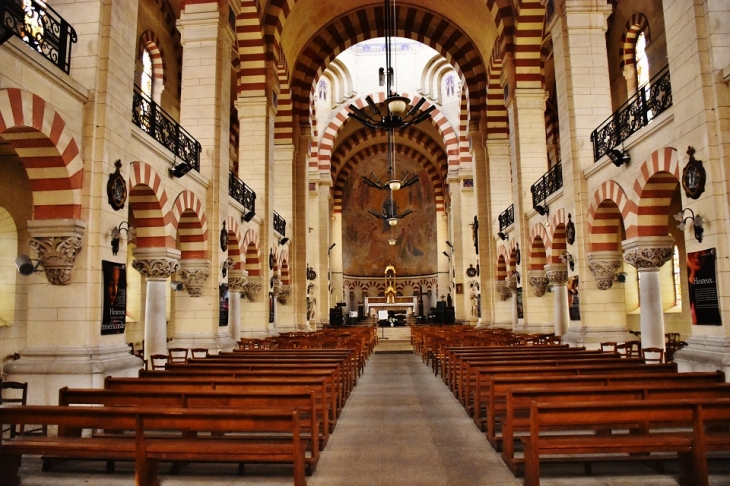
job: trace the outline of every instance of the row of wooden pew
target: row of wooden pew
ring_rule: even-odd
[[[459,340],[452,337],[451,344],[443,347],[437,372],[506,463],[516,476],[525,475],[525,486],[538,486],[540,482],[540,466],[549,463],[575,462],[584,464],[588,473],[592,463],[622,461],[656,462],[669,459],[678,462],[680,484],[708,485],[707,454],[730,450],[730,388],[722,372],[678,373],[674,363],[645,364],[642,358],[621,359],[619,354],[562,345],[493,345],[486,337],[481,345],[459,345]]]
[[[135,484],[145,486],[159,485],[158,466],[159,462],[171,462],[175,472],[188,462],[236,462],[242,475],[246,463],[280,463],[292,465],[295,486],[303,486],[316,467],[320,454],[336,425],[337,419],[367,360],[374,329],[363,328],[350,334],[360,333],[364,339],[347,341],[358,346],[341,349],[243,349],[180,363],[168,363],[166,370],[141,370],[137,378],[107,377],[103,389],[62,388],[59,392],[59,406],[30,406],[0,409],[0,424],[44,424],[58,431],[43,437],[18,435],[0,442],[0,486],[19,485],[18,472],[22,454],[42,454],[44,470],[52,468],[56,463],[73,459],[107,461],[107,470],[112,471],[116,461],[135,461]],[[314,340],[326,338],[315,333],[308,338]]]

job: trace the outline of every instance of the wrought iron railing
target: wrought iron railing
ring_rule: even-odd
[[[640,87],[637,93],[625,103],[596,129],[591,133],[591,140],[593,144],[594,161],[597,161],[612,149],[619,145],[632,135],[648,124],[652,119],[660,114],[672,105],[672,95],[669,70],[667,65],[646,85]]]
[[[139,87],[135,86],[133,102],[132,122],[146,132],[177,157],[197,171],[200,171],[200,160],[201,144],[183,128],[168,114],[146,95],[142,93]]]
[[[510,205],[507,209],[500,214],[498,218],[499,222],[499,228],[501,232],[508,227],[514,223],[514,205]]]
[[[547,172],[536,182],[531,187],[533,207],[534,208],[542,202],[546,200],[549,195],[562,188],[563,184],[562,170],[560,162],[558,163]]]
[[[282,217],[275,211],[273,213],[273,224],[274,230],[280,234],[281,236],[285,236],[286,228],[286,220]]]
[[[77,42],[77,36],[74,28],[52,8],[44,2],[36,0],[1,0],[0,5],[0,17],[3,27],[15,35],[58,67],[68,74],[70,69],[71,45]]]
[[[242,205],[243,205],[246,210],[250,212],[255,212],[256,193],[231,171],[229,174],[229,195]]]

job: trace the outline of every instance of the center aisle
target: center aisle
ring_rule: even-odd
[[[415,354],[374,354],[371,357],[344,409],[314,474],[307,481],[309,486],[403,485],[414,486],[449,485],[520,485],[488,443],[447,388]]]

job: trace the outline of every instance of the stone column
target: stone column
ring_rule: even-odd
[[[228,325],[230,335],[233,341],[238,342],[241,338],[241,299],[247,279],[248,273],[244,270],[233,270],[229,272],[228,280],[229,304]]]
[[[552,287],[552,291],[554,296],[554,331],[556,336],[562,336],[567,332],[569,321],[567,290],[567,281],[568,277],[567,264],[551,264],[545,265],[545,275],[549,283]]]
[[[451,173],[448,179],[451,202],[449,224],[450,222],[450,237],[444,238],[444,242],[438,241],[438,247],[443,245],[446,252],[451,255],[450,268],[451,273],[449,281],[455,284],[457,280],[461,280],[463,285],[464,266],[463,268],[464,256],[464,247],[462,237],[463,230],[462,225],[468,223],[472,218],[464,215],[461,186],[461,180],[457,173]],[[456,294],[456,289],[452,286],[451,291],[457,321],[462,321],[468,318],[469,314],[466,313],[465,293]],[[453,249],[444,243],[447,239],[454,247]]]
[[[481,224],[491,226],[491,237],[484,242],[489,244],[491,258],[487,261],[483,259],[481,273],[484,274],[485,267],[490,267],[492,272],[496,273],[497,249],[501,240],[496,236],[499,231],[498,215],[512,205],[512,191],[510,177],[510,147],[508,138],[500,138],[496,139],[490,138],[486,143],[488,159],[490,193],[489,194],[491,206],[488,220]],[[503,282],[496,282],[500,285],[494,289],[501,299],[497,300],[492,291],[490,285],[482,286],[483,302],[486,292],[490,294],[487,298],[492,301],[493,307],[491,313],[483,316],[497,323],[511,322],[512,317],[507,303],[509,295],[505,296]],[[497,281],[493,276],[489,283]]]
[[[635,237],[622,242],[624,253],[624,260],[638,269],[640,288],[640,324],[642,348],[653,347],[665,348],[664,313],[661,296],[659,273],[659,268],[673,257],[674,237],[668,236],[666,237]]]
[[[178,271],[180,254],[179,250],[164,248],[138,248],[133,251],[135,259],[132,264],[133,268],[140,272],[146,279],[147,284],[145,310],[145,338],[144,359],[147,360],[151,354],[167,354],[166,289],[168,278]]]
[[[518,288],[517,275],[518,274],[514,273],[506,279],[505,287],[509,290],[512,297],[511,302],[511,314],[512,330],[517,332],[519,325],[519,319],[517,309],[517,296]],[[524,294],[523,296],[523,303],[524,301]]]
[[[496,250],[492,241],[491,212],[492,202],[490,197],[491,189],[484,138],[480,129],[480,120],[471,120],[469,127],[469,134],[471,141],[475,190],[476,194],[476,212],[479,224],[477,234],[479,245],[477,259],[481,273],[477,278],[479,282],[481,313],[477,324],[478,328],[486,327],[487,322],[493,322],[494,296],[489,287],[495,277],[495,268],[493,264],[496,259]]]
[[[71,281],[71,273],[77,256],[82,249],[81,240],[86,228],[85,222],[73,219],[60,219],[56,220],[28,220],[28,231],[31,236],[28,245],[35,251],[48,280],[53,285],[68,285]]]

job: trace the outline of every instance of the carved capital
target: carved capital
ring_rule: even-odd
[[[285,305],[291,295],[291,289],[289,285],[282,285],[279,290],[279,292],[277,296],[277,299],[280,304]]]
[[[505,282],[499,280],[496,284],[496,290],[502,301],[506,301],[512,294],[512,291],[506,286]]]
[[[597,283],[597,287],[601,290],[606,290],[611,288],[615,279],[616,272],[621,266],[621,253],[617,251],[590,251],[587,256],[589,263],[589,267]]]
[[[250,302],[254,302],[258,300],[258,295],[262,288],[261,277],[249,277],[247,282],[243,285],[242,291]]]
[[[545,275],[548,280],[550,285],[567,285],[568,274],[567,270],[554,270],[546,270]]]
[[[532,270],[528,272],[529,283],[533,287],[535,296],[537,297],[541,297],[545,294],[549,281],[547,277],[545,277],[545,270]]]
[[[34,220],[28,221],[28,230],[31,236],[27,244],[33,249],[45,271],[49,283],[56,285],[66,285],[70,283],[72,269],[76,259],[82,248],[81,239],[85,231],[85,222],[72,219],[60,219],[58,220]]]
[[[205,282],[210,277],[210,262],[207,260],[200,260],[190,259],[188,260],[181,260],[180,265],[179,275],[190,297],[200,297],[202,294],[202,288]]]
[[[148,279],[152,279],[165,280],[178,271],[180,266],[178,260],[163,258],[158,259],[134,260],[131,266]]]
[[[672,258],[673,254],[674,238],[670,236],[668,237],[638,237],[626,240],[622,244],[624,251],[624,260],[633,266],[638,269],[657,269]]]

